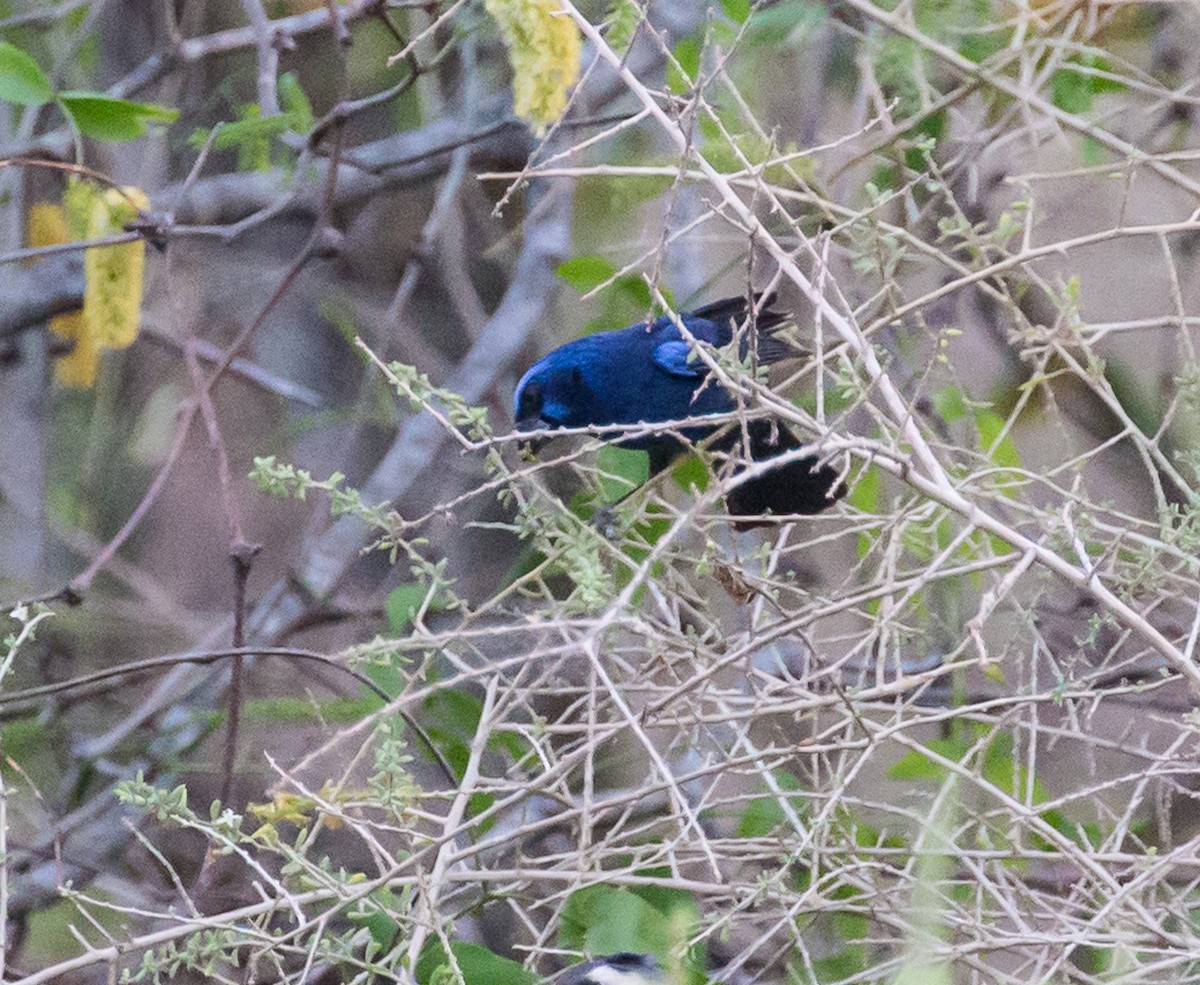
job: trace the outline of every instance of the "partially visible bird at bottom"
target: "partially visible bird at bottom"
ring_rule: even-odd
[[[670,317],[663,316],[653,321],[584,337],[558,347],[528,369],[519,382],[513,399],[517,430],[630,427],[733,412],[738,408],[734,395],[713,378]],[[836,471],[812,455],[786,462],[736,486],[726,497],[727,508],[743,529],[763,522],[752,519],[768,512],[775,515],[814,514],[826,509],[847,492]],[[732,454],[743,444],[753,462],[762,463],[804,446],[781,421],[755,417],[742,427],[726,424],[694,424],[679,428],[679,436],[665,433],[645,434],[619,440],[621,446],[648,452],[651,477],[659,473],[686,451],[689,443],[701,441],[725,429],[709,446],[714,452]],[[747,323],[752,309],[744,297],[724,299],[679,316],[692,337],[718,348],[731,344],[738,329]],[[751,336],[760,363],[771,364],[796,353],[787,342],[773,335],[787,320],[760,294],[751,299],[758,312],[753,333],[743,333],[742,356],[748,354]]]
[[[567,968],[553,979],[553,985],[661,985],[665,979],[665,974],[655,958],[648,954],[622,952],[602,957]]]

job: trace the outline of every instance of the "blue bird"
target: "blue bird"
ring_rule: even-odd
[[[561,346],[530,367],[518,383],[513,404],[518,430],[573,428],[622,428],[729,413],[737,408],[734,395],[712,378],[705,363],[694,356],[687,340],[669,317],[584,337]],[[727,496],[728,511],[735,516],[810,514],[823,510],[846,493],[833,468],[818,465],[817,456],[809,456],[768,471],[756,479],[742,483]],[[708,447],[719,453],[732,454],[744,443],[737,424],[693,424],[677,429],[677,434],[645,434],[619,439],[620,446],[648,452],[652,477],[687,450],[687,443],[700,441],[724,430]],[[693,337],[716,347],[728,346],[749,317],[746,298],[727,298],[679,316]],[[746,444],[753,462],[765,461],[803,445],[781,422],[759,418],[746,422]],[[761,363],[770,363],[797,353],[787,343],[771,334],[787,320],[757,294],[756,353]],[[742,521],[739,526],[754,526],[754,522]],[[742,341],[744,356],[750,343]]]

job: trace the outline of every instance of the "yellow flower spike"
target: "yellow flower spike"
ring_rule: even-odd
[[[88,249],[84,255],[85,287],[82,311],[54,317],[49,326],[58,337],[75,342],[71,352],[56,359],[56,379],[64,386],[91,387],[97,376],[100,353],[103,348],[125,348],[137,338],[143,290],[145,257],[144,243],[140,240],[129,243]],[[35,247],[114,235],[150,205],[147,197],[139,188],[106,189],[88,180],[69,180],[61,206],[40,202],[30,207],[27,219],[27,241]]]
[[[566,107],[569,89],[577,80],[580,72],[581,40],[578,29],[556,0],[484,0],[484,7],[497,23],[507,46],[513,71],[514,107],[516,114],[532,123],[539,134],[560,116]]]
[[[56,359],[55,372],[57,381],[64,386],[87,388],[93,386],[98,372],[99,347],[87,332],[82,311],[77,311],[53,317],[49,323],[50,330],[60,338],[75,342],[72,351]],[[66,243],[71,239],[68,216],[63,207],[50,203],[35,203],[30,207],[27,217],[27,242],[30,247],[42,247]]]
[[[54,317],[50,323],[51,330],[57,335],[66,339],[74,339],[75,343],[71,352],[57,358],[55,362],[55,378],[59,384],[67,387],[88,388],[93,387],[98,373],[100,350],[94,338],[86,329],[86,322],[82,311]]]
[[[26,222],[26,239],[28,247],[37,248],[61,244],[67,242],[69,237],[66,216],[62,206],[47,202],[38,202],[30,206]]]
[[[128,347],[136,338],[139,329],[144,277],[145,243],[140,239],[129,243],[88,249],[85,253],[85,281],[84,314],[90,335],[99,346],[116,349]],[[122,190],[110,189],[92,199],[88,228],[88,238],[99,238],[120,232],[125,223],[135,219],[139,210],[150,206],[147,197],[137,188],[128,187]]]
[[[101,187],[89,180],[71,177],[63,194],[62,204],[66,218],[68,237],[73,240],[84,240],[87,236],[91,217],[93,202],[103,195]]]

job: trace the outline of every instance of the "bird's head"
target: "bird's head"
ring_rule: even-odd
[[[652,955],[637,953],[624,952],[599,958],[571,967],[560,974],[554,981],[554,985],[661,985],[665,978],[663,970]]]
[[[593,422],[588,419],[588,409],[591,396],[580,362],[570,345],[551,353],[529,369],[518,383],[514,398],[514,416],[517,429],[521,431],[577,427],[584,427]]]

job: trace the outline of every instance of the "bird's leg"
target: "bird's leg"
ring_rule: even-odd
[[[605,538],[611,541],[617,540],[622,532],[621,526],[618,522],[618,509],[636,494],[651,488],[660,474],[666,471],[682,450],[679,446],[664,444],[653,444],[647,451],[649,459],[649,470],[646,482],[626,492],[613,502],[605,505],[596,511],[592,519],[593,523]]]
[[[646,482],[631,489],[612,502],[604,505],[598,509],[593,516],[591,521],[603,536],[610,541],[614,541],[620,538],[622,530],[619,520],[618,510],[630,498],[648,487],[655,477],[653,471]]]

